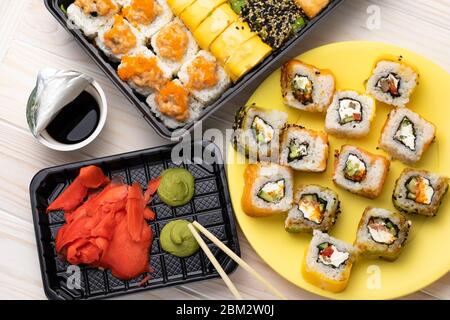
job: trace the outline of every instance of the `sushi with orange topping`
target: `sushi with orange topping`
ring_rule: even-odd
[[[151,47],[160,60],[169,68],[174,75],[176,75],[183,64],[193,57],[199,50],[197,43],[191,33],[178,18],[176,18],[166,25],[151,38]]]
[[[171,70],[156,56],[147,48],[143,47],[141,50],[132,55],[123,57],[117,71],[120,78],[128,83],[135,90],[142,95],[147,96],[155,91],[160,89],[171,79],[172,75]]]
[[[190,91],[196,99],[205,104],[211,103],[215,100],[227,89],[230,84],[230,80],[227,74],[217,61],[216,58],[207,51],[201,50],[189,61],[184,64],[179,71],[178,76],[181,81]]]
[[[203,107],[203,105],[192,97],[187,88],[182,84],[180,80],[176,79],[166,83],[161,89],[150,95],[147,97],[146,101],[153,113],[168,127],[174,129],[184,125],[197,119]]]
[[[145,39],[139,31],[120,15],[115,15],[113,20],[109,22],[99,30],[97,38],[95,40],[98,47],[107,57],[113,61],[120,61],[122,57],[133,54],[145,46]]]
[[[70,21],[78,28],[82,30],[86,37],[91,38],[96,37],[99,29],[104,25],[111,21],[115,14],[119,13],[121,6],[114,0],[75,0],[67,9],[67,14]]]
[[[165,0],[123,0],[124,4],[122,11],[123,17],[132,25],[141,32],[144,38],[148,39],[172,20],[173,14]]]

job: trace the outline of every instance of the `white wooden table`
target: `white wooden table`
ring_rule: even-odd
[[[0,214],[0,299],[45,299],[42,285],[29,202],[28,187],[31,179],[38,170],[45,167],[161,145],[167,143],[152,130],[138,113],[84,53],[71,37],[53,18],[46,10],[41,0],[0,0]],[[348,0],[325,21],[292,52],[291,56],[295,56],[311,48],[332,42],[348,40],[375,40],[393,43],[426,56],[450,72],[450,0]],[[34,140],[28,130],[25,117],[25,109],[27,98],[34,85],[37,71],[45,67],[77,69],[90,75],[100,82],[106,92],[110,109],[106,126],[98,139],[82,151],[70,153],[64,153],[48,150]],[[162,299],[227,299],[232,298],[221,279],[181,287],[157,290],[130,296],[125,298]],[[243,258],[267,278],[290,299],[313,299],[318,297],[290,284],[263,263],[240,232],[240,240]],[[272,297],[260,284],[250,279],[242,269],[238,269],[231,277],[246,298],[267,299]],[[203,124],[205,128],[230,128],[235,109],[253,92],[251,87],[238,101],[223,108]],[[425,299],[450,299],[450,273],[425,289],[404,298]],[[381,8],[381,21],[378,29],[367,28],[368,13]]]

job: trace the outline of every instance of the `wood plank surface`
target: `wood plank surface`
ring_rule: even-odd
[[[0,257],[0,299],[45,299],[39,267],[29,202],[28,186],[35,173],[44,167],[167,144],[165,140],[159,137],[67,33],[46,10],[41,0],[1,0],[0,5],[0,96],[0,252],[8,252]],[[322,22],[306,39],[283,59],[287,60],[311,48],[332,42],[354,40],[373,40],[391,43],[410,49],[431,59],[450,72],[450,0],[347,0],[327,20]],[[108,100],[109,112],[106,126],[97,140],[81,151],[64,153],[49,150],[35,141],[28,130],[25,117],[25,108],[28,96],[34,86],[37,72],[44,67],[76,69],[94,77],[104,89]],[[174,288],[169,288],[123,297],[127,299],[232,299],[221,279]],[[316,296],[294,286],[278,275],[259,258],[239,231],[242,255],[245,260],[267,278],[290,299],[321,299]],[[224,107],[204,123],[203,128],[230,129],[235,110],[245,102],[256,87],[264,79],[258,79],[251,87],[231,103]],[[269,299],[273,296],[239,268],[231,278],[247,299]],[[450,299],[450,273],[435,283],[403,299]],[[380,9],[380,27],[372,30],[368,26],[369,12]]]

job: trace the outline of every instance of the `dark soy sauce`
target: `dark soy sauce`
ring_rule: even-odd
[[[51,137],[57,141],[64,144],[76,144],[86,139],[94,132],[98,125],[100,116],[100,109],[96,100],[92,95],[85,91],[83,91],[76,99],[64,107],[45,129]]]

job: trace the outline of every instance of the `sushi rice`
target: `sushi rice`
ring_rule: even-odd
[[[302,273],[305,280],[318,287],[324,290],[336,293],[343,291],[346,287],[348,282],[355,257],[354,248],[345,242],[334,238],[318,230],[314,230],[312,239],[306,252],[302,267]]]
[[[394,206],[399,210],[403,212],[431,217],[436,215],[443,199],[447,192],[449,187],[449,179],[444,176],[424,170],[406,168],[397,180],[395,186],[392,198]]]
[[[263,217],[286,212],[291,208],[293,201],[293,171],[289,168],[273,163],[258,163],[248,165],[245,171],[244,176],[245,183],[244,190],[241,201],[243,210],[247,215],[255,217]]]
[[[311,232],[314,230],[319,230],[327,233],[334,225],[340,212],[340,204],[338,194],[331,189],[315,185],[307,185],[305,186],[300,186],[295,193],[294,206],[291,208],[285,221],[285,227],[286,231],[295,233],[300,232]]]
[[[166,0],[152,0],[154,3],[154,9],[157,13],[153,20],[148,24],[141,23],[136,21],[132,21],[130,18],[130,23],[140,31],[145,40],[149,40],[153,35],[170,22],[173,18],[173,14],[171,10],[168,5]],[[126,0],[122,2],[124,3],[123,14],[128,9],[132,8],[134,0]]]
[[[402,57],[397,59],[380,59],[376,64],[366,85],[366,92],[379,101],[397,107],[404,107],[410,102],[410,97],[417,85],[419,75],[413,68],[402,61]]]
[[[209,104],[217,99],[231,84],[230,79],[224,69],[219,64],[214,56],[205,50],[200,50],[196,55],[186,62],[182,66],[178,74],[179,79],[182,81],[185,86],[189,88],[194,97],[201,102],[205,104]],[[192,76],[191,72],[202,72],[192,66],[199,59],[203,59],[216,65],[215,70],[217,79],[217,83],[211,87],[207,86],[201,89],[193,88],[192,83]]]
[[[280,151],[280,164],[288,166],[295,170],[309,172],[322,172],[326,170],[329,153],[329,146],[328,137],[325,132],[306,129],[302,127],[294,125],[286,125],[281,132]]]
[[[368,135],[371,127],[371,123],[375,116],[375,102],[373,98],[367,95],[350,90],[346,90],[344,91],[337,91],[334,96],[333,101],[329,108],[328,107],[325,123],[325,131],[332,135],[343,138],[361,138]]]
[[[137,78],[137,80],[130,79],[121,79],[126,80],[130,87],[140,94],[146,97],[158,89],[159,84],[160,85],[170,80],[172,76],[171,70],[163,63],[160,60],[152,51],[145,47],[143,47],[135,51],[132,55],[122,58],[121,64],[118,67],[117,71],[120,77],[122,78],[121,74],[121,70],[127,68],[131,67],[127,65],[126,58],[129,57],[133,58],[136,57],[144,57],[148,59],[156,59],[156,67],[159,68],[162,75],[161,79],[149,79],[152,80],[156,80],[161,83],[156,85],[157,87],[151,86],[142,86],[136,82],[142,83],[145,77],[149,77],[154,72],[151,70],[142,70],[141,73],[136,73],[133,77]]]
[[[142,47],[145,47],[145,39],[141,33],[127,21],[117,14],[113,19],[99,29],[98,35],[95,41],[99,49],[111,60],[115,62],[119,62],[122,58],[127,55],[131,55],[142,50]],[[133,35],[135,39],[135,45],[127,51],[120,50],[122,51],[114,54],[114,49],[110,48],[107,44],[105,39],[105,35],[113,29],[114,27],[115,32],[122,32],[119,36],[123,36],[123,32],[127,31],[130,30]],[[115,29],[120,28],[119,31]],[[114,36],[117,37],[118,35]]]
[[[331,71],[323,69],[321,70],[311,65],[309,65],[298,60],[291,60],[283,65],[281,72],[281,80],[282,94],[285,104],[290,107],[310,112],[325,112],[331,103],[335,92],[335,78]]]
[[[365,210],[359,223],[354,247],[359,257],[372,259],[381,258],[393,261],[398,258],[407,239],[410,227],[412,223],[399,213],[393,212],[380,208],[367,207]]]
[[[379,155],[375,155],[355,146],[345,145],[341,147],[341,151],[336,154],[333,177],[333,182],[338,186],[352,193],[357,194],[372,199],[376,198],[381,194],[385,180],[389,171],[390,161],[383,156]]]
[[[185,121],[179,121],[161,112],[158,105],[156,98],[157,93],[153,93],[147,97],[146,101],[149,106],[151,110],[157,117],[161,119],[164,124],[169,128],[174,129],[183,126],[187,123],[195,121],[199,116],[204,106],[189,94],[188,102],[189,116]],[[177,78],[171,82],[181,87],[184,87],[182,83]]]
[[[406,108],[399,108],[391,111],[382,130],[382,133],[379,142],[379,146],[393,157],[407,164],[413,164],[419,161],[427,150],[435,138],[436,132],[436,127],[432,123],[427,121],[418,114]]]
[[[171,71],[172,75],[177,75],[178,72],[183,64],[192,59],[195,55],[198,52],[199,48],[194,38],[191,33],[177,17],[173,21],[166,25],[157,32],[151,39],[151,45],[153,50],[160,59]],[[163,57],[162,51],[158,44],[158,37],[163,35],[165,31],[166,32],[171,30],[171,28],[177,28],[178,26],[181,30],[181,31],[185,33],[187,37],[187,45],[185,49],[185,52],[180,60],[176,60],[168,57]]]
[[[75,2],[71,4],[67,7],[67,15],[70,22],[83,31],[84,35],[90,39],[92,39],[96,37],[100,28],[106,24],[112,21],[114,14],[118,13],[120,8],[119,4],[116,1],[112,0],[110,1],[117,6],[117,10],[112,10],[113,14],[103,15],[99,15],[98,13],[92,14],[85,13]]]
[[[288,118],[287,114],[283,112],[275,110],[266,110],[252,105],[242,107],[236,114],[234,126],[234,144],[237,149],[242,152],[251,159],[262,159],[269,160],[273,162],[278,162],[279,143],[280,131],[284,126]]]

